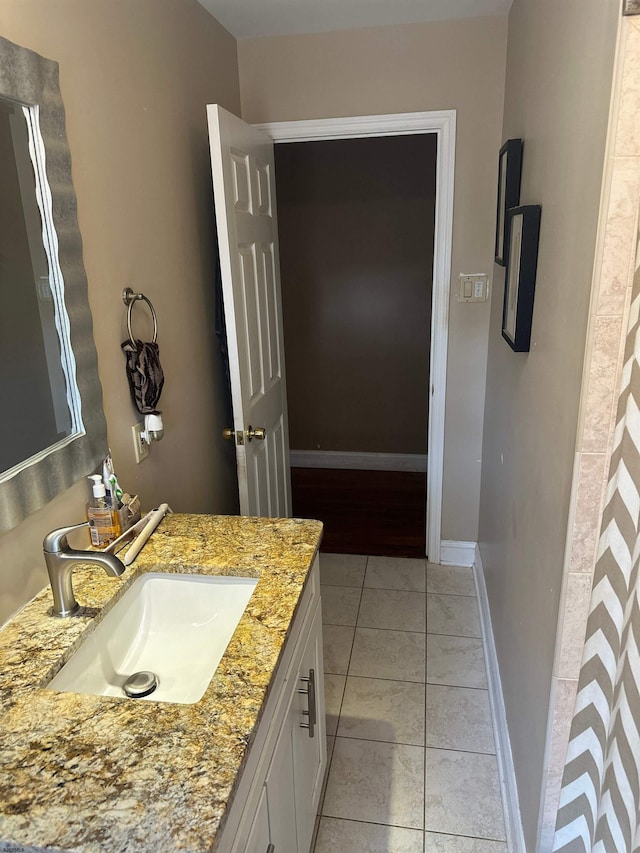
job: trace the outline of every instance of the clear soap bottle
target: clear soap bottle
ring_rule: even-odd
[[[117,511],[108,504],[105,485],[100,475],[93,475],[88,478],[93,483],[92,490],[92,496],[87,507],[87,515],[90,525],[91,544],[96,547],[101,548],[110,544],[120,535],[120,525]]]

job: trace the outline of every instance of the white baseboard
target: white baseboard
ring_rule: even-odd
[[[427,472],[427,454],[398,454],[355,452],[321,451],[312,451],[290,450],[290,467],[340,469],[379,470],[414,472]]]
[[[441,540],[439,563],[443,565],[470,567],[474,565],[477,543],[469,541]]]
[[[492,629],[489,605],[480,551],[476,544],[473,569],[480,615],[489,688],[489,695],[493,718],[497,757],[502,792],[508,847],[509,853],[526,853],[524,838],[522,827],[517,786],[506,716],[498,662]]]

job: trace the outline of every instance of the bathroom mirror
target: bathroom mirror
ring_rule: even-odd
[[[83,259],[75,195],[72,184],[70,154],[66,139],[64,110],[58,84],[58,64],[0,37],[0,338],[0,533],[10,529],[95,468],[107,453],[106,429]]]

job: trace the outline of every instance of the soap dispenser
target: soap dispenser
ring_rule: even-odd
[[[115,540],[120,535],[120,525],[117,510],[109,506],[106,497],[106,489],[101,476],[96,474],[87,477],[93,483],[92,490],[92,496],[87,507],[87,515],[90,525],[91,545],[100,548],[105,547]]]

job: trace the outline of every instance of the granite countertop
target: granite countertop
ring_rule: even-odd
[[[108,577],[99,567],[74,569],[74,590],[86,613],[65,620],[50,617],[51,595],[47,587],[0,631],[0,850],[141,851],[212,851],[256,727],[319,542],[322,526],[318,521],[217,516],[169,515],[162,522],[133,565],[118,579]],[[55,692],[45,687],[100,618],[105,604],[114,603],[137,576],[148,571],[259,577],[252,598],[201,701],[191,705]]]

